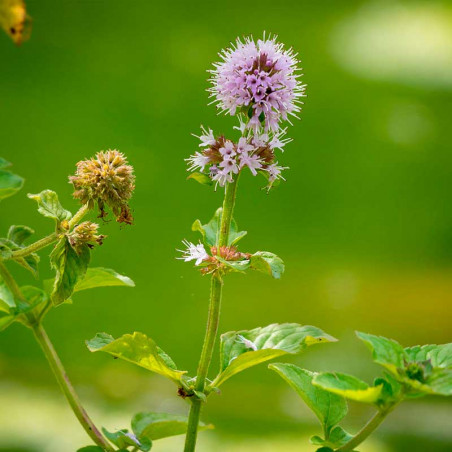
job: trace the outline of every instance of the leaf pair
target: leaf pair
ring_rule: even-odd
[[[103,428],[104,435],[116,446],[121,450],[125,450],[131,446],[141,451],[149,451],[152,447],[153,441],[164,438],[179,435],[187,433],[188,419],[184,416],[165,413],[143,412],[134,416],[131,422],[132,433],[125,429],[120,430],[112,433]],[[88,446],[77,451],[78,452],[104,452],[99,446]],[[207,425],[201,422],[199,426],[199,430],[213,429],[211,424]]]
[[[222,209],[220,206],[216,211],[212,219],[206,224],[202,224],[198,218],[192,225],[192,230],[200,232],[203,238],[204,245],[207,247],[218,246],[219,240],[221,221],[222,213]],[[228,246],[233,246],[247,234],[247,231],[239,231],[236,223],[234,219],[232,219],[228,239]]]
[[[247,331],[231,332],[222,335],[220,346],[220,372],[209,386],[208,391],[217,388],[232,376],[250,367],[286,354],[295,354],[300,352],[311,345],[323,342],[331,342],[337,340],[315,327],[292,324],[273,324],[268,326]],[[168,378],[193,394],[194,380],[186,377],[186,371],[180,371],[168,355],[160,349],[154,341],[142,333],[135,332],[116,339],[105,333],[99,333],[92,339],[87,342],[88,349],[93,352],[103,351]]]

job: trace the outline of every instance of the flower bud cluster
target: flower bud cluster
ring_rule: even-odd
[[[68,239],[70,244],[77,254],[80,254],[84,246],[88,246],[89,248],[93,248],[96,244],[101,246],[105,237],[104,235],[98,235],[98,231],[99,225],[89,221],[85,221],[75,227],[71,233],[67,234]]]

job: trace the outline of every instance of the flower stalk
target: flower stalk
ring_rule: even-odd
[[[218,330],[220,314],[223,282],[221,275],[217,273],[213,273],[211,281],[211,288],[209,309],[207,326],[201,355],[198,367],[196,383],[195,387],[197,392],[204,392],[207,375],[211,361]],[[220,233],[218,243],[219,246],[227,246],[229,237],[229,233],[232,220],[235,203],[238,179],[238,175],[232,182],[226,185],[220,228]],[[197,434],[202,404],[202,400],[196,396],[192,402],[189,417],[184,452],[190,452],[194,451],[196,446]]]

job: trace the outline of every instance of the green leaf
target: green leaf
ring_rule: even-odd
[[[9,313],[11,308],[15,308],[16,304],[13,295],[7,285],[3,282],[2,282],[0,278],[0,311]]]
[[[48,301],[48,296],[42,289],[32,286],[24,286],[20,288],[25,300],[14,300],[13,296],[5,284],[1,283],[0,286],[0,332],[16,321],[25,325],[30,326],[28,319],[26,314],[33,311],[38,312],[41,307]]]
[[[50,190],[45,190],[37,194],[28,194],[28,198],[35,200],[38,204],[38,212],[42,214],[43,216],[54,219],[58,224],[64,220],[68,220],[72,217],[72,213],[62,207],[58,199],[58,195],[54,191]]]
[[[22,249],[24,246],[16,243],[8,238],[0,238],[0,257],[5,260],[13,258],[13,252]],[[28,270],[32,272],[35,277],[38,273],[38,266],[40,259],[36,253],[33,253],[23,258],[14,258],[14,261]],[[12,228],[27,228],[24,226],[12,226]],[[30,231],[32,229],[28,228]]]
[[[0,169],[0,200],[4,199],[13,195],[19,191],[23,186],[24,182],[23,178],[17,175],[3,169]],[[0,167],[5,168],[9,163],[2,159]]]
[[[207,174],[199,172],[193,172],[186,178],[189,179],[187,180],[192,179],[203,185],[207,185],[209,186],[213,185],[213,181],[212,180]]]
[[[187,372],[177,370],[175,365],[168,355],[161,350],[152,339],[141,333],[136,332],[132,334],[127,334],[117,339],[105,333],[99,333],[92,339],[87,342],[88,349],[92,352],[102,351],[110,354],[116,357],[132,363],[168,378],[180,386],[182,376]]]
[[[20,225],[12,225],[9,229],[8,233],[7,238],[13,242],[18,245],[23,245],[23,244],[29,237],[33,235],[35,231],[29,227],[28,226]]]
[[[137,436],[125,429],[120,430],[115,432],[110,432],[103,427],[102,430],[107,439],[108,439],[115,445],[121,449],[126,449],[130,446],[137,447],[141,451],[147,452],[151,449],[152,445],[152,441],[146,437],[142,438],[138,438]]]
[[[90,254],[88,246],[84,245],[80,250],[79,254],[73,249],[66,237],[63,237],[57,244],[50,255],[50,259],[52,267],[56,272],[51,298],[54,305],[57,306],[70,298],[77,283],[85,276],[90,259]]]
[[[203,225],[199,219],[195,221],[192,226],[192,230],[200,232],[203,237],[204,244],[208,247],[217,246],[219,238],[220,228],[221,222],[222,208],[218,208],[215,213],[213,218],[207,224]],[[246,231],[238,231],[237,225],[235,221],[236,220],[232,220],[229,235],[228,246],[235,245],[240,239],[244,237],[247,233]]]
[[[405,348],[404,350],[408,358],[409,362],[419,362],[426,361],[430,360],[433,367],[446,368],[452,367],[452,343],[447,344],[437,345],[429,345],[409,347]]]
[[[354,437],[340,426],[335,426],[329,434],[328,439],[324,439],[318,436],[313,436],[310,440],[312,444],[316,445],[320,445],[326,447],[335,449],[345,444]]]
[[[340,373],[320,373],[314,377],[312,383],[316,386],[351,400],[374,404],[379,400],[384,385],[382,385],[371,387],[361,380],[353,376]]]
[[[283,261],[276,255],[272,253],[264,251],[260,251],[255,253],[251,256],[250,263],[250,268],[270,275],[277,279],[279,279],[284,272],[285,267]]]
[[[132,429],[137,437],[141,438],[146,437],[152,440],[152,441],[172,436],[185,434],[187,430],[188,420],[185,416],[181,416],[172,414],[148,412],[144,412],[142,413],[138,413],[132,420]],[[199,425],[199,430],[205,430],[214,428],[212,424],[207,425],[201,422]]]
[[[257,364],[288,354],[295,354],[300,352],[308,346],[323,342],[332,342],[337,340],[314,326],[303,326],[293,323],[273,324],[247,331],[229,332],[221,335],[220,352],[220,373],[212,383],[211,387],[217,387],[233,375]]]
[[[347,413],[347,404],[345,399],[340,396],[324,390],[312,384],[312,380],[318,374],[300,368],[292,364],[287,364],[277,363],[268,365],[270,369],[275,371],[296,391],[318,418],[326,434],[338,423],[344,418]]]
[[[88,268],[84,277],[78,281],[74,288],[74,292],[78,292],[80,291],[98,287],[117,286],[135,287],[135,283],[128,277],[120,274],[113,270],[108,268],[98,267]]]
[[[397,342],[393,340],[360,332],[356,332],[358,338],[362,340],[372,352],[373,361],[383,366],[388,370],[395,375],[398,375],[397,369],[403,369],[406,356],[402,346]]]

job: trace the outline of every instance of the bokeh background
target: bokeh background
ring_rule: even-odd
[[[364,346],[354,337],[354,329],[389,336],[406,345],[451,341],[452,257],[452,157],[450,139],[452,96],[452,5],[445,1],[286,1],[234,2],[187,1],[157,2],[108,0],[27,1],[34,22],[31,40],[17,49],[4,33],[0,37],[0,155],[14,163],[14,171],[26,178],[25,191],[1,203],[0,230],[5,234],[10,223],[31,225],[40,237],[50,231],[52,224],[36,212],[35,204],[24,195],[48,188],[56,190],[65,208],[77,210],[67,179],[76,162],[102,149],[116,148],[126,153],[137,172],[137,189],[132,203],[136,225],[120,228],[112,221],[101,226],[108,239],[93,254],[93,265],[111,267],[135,280],[136,288],[97,289],[74,296],[75,304],[54,309],[44,322],[71,377],[96,422],[110,429],[127,427],[133,414],[143,410],[187,413],[188,404],[175,396],[174,385],[137,367],[87,351],[83,342],[102,330],[115,336],[134,331],[147,332],[184,369],[195,372],[205,325],[209,282],[189,265],[175,259],[182,239],[198,240],[190,228],[194,219],[208,220],[221,202],[222,193],[188,180],[184,159],[197,148],[196,134],[201,124],[229,134],[235,122],[208,105],[206,71],[217,58],[217,52],[237,36],[273,32],[300,54],[308,90],[302,118],[288,132],[293,139],[280,161],[289,168],[286,182],[268,194],[262,188],[264,180],[246,175],[240,182],[235,219],[249,234],[241,246],[244,251],[271,250],[285,259],[287,274],[278,282],[259,274],[230,276],[225,287],[221,332],[289,321],[317,325],[340,339],[339,343],[315,347],[289,360],[309,369],[352,372],[369,381],[379,372]],[[20,452],[71,452],[89,442],[64,400],[30,332],[16,324],[0,335],[0,450]],[[199,451],[312,451],[307,438],[318,431],[315,419],[291,389],[263,365],[238,375],[225,384],[221,396],[212,396],[203,417],[217,429],[200,435]],[[364,452],[452,451],[452,410],[449,401],[433,397],[405,403],[360,450]],[[369,408],[352,404],[346,426],[354,432],[372,412]],[[180,451],[183,437],[156,442],[155,451]],[[32,283],[28,274],[20,268],[13,269],[20,283]],[[44,251],[40,270],[43,277],[52,275]]]

